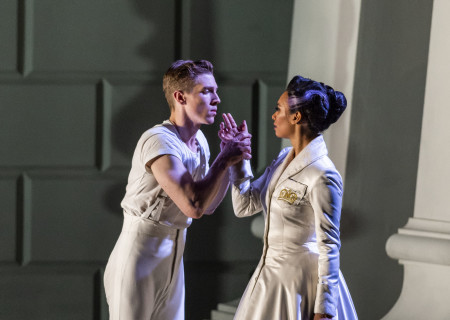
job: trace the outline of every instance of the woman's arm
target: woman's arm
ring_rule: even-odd
[[[315,307],[315,313],[335,316],[339,292],[338,288],[339,270],[339,260],[340,238],[339,228],[341,212],[343,187],[341,178],[337,171],[328,170],[312,187],[310,194],[310,200],[315,216],[315,228],[319,254],[318,269],[318,273],[319,279],[317,289]]]
[[[266,169],[263,175],[256,180],[252,182],[250,180],[253,176],[251,170],[249,161],[244,161],[241,168],[239,170],[239,175],[236,171],[236,166],[230,169],[232,172],[231,176],[237,178],[232,187],[232,199],[234,212],[237,217],[245,217],[253,215],[263,210],[263,206],[262,202],[265,199],[261,199],[261,194],[266,184],[272,169],[270,166]]]

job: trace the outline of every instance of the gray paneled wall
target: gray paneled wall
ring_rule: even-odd
[[[273,136],[270,115],[285,85],[287,69],[291,21],[292,0],[273,1],[269,0],[174,0],[170,1],[128,0],[64,1],[42,0],[2,0],[0,4],[0,305],[0,319],[104,319],[108,317],[102,286],[103,268],[121,228],[122,214],[120,206],[135,144],[143,131],[168,117],[169,113],[161,88],[162,75],[172,61],[179,58],[208,59],[214,63],[222,102],[219,111],[232,112],[239,121],[246,119],[253,131],[255,155],[253,165],[260,170],[278,151],[281,143]],[[260,254],[261,242],[250,234],[250,219],[239,220],[233,216],[229,196],[214,216],[195,221],[189,230],[185,257],[186,271],[186,304],[187,320],[205,319],[217,303],[239,297]],[[215,124],[204,129],[210,142],[213,157],[218,153],[218,118]]]

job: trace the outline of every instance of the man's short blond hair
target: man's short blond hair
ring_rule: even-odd
[[[197,77],[203,74],[213,74],[213,66],[208,60],[198,60],[194,61],[190,60],[176,60],[164,74],[163,81],[163,89],[165,96],[170,108],[171,112],[174,110],[175,104],[173,94],[176,91],[188,92],[189,93],[196,84]]]

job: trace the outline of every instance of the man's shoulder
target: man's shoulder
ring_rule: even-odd
[[[172,140],[173,139],[179,140],[175,127],[169,122],[168,121],[164,121],[164,122],[156,125],[144,132],[141,137],[141,140],[147,140],[151,138],[161,139],[165,140],[166,139]]]

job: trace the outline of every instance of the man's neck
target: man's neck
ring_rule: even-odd
[[[196,135],[201,125],[194,125],[192,121],[183,117],[177,117],[176,115],[172,114],[169,119],[170,121],[175,127],[181,139],[191,150],[195,151],[197,150]]]

